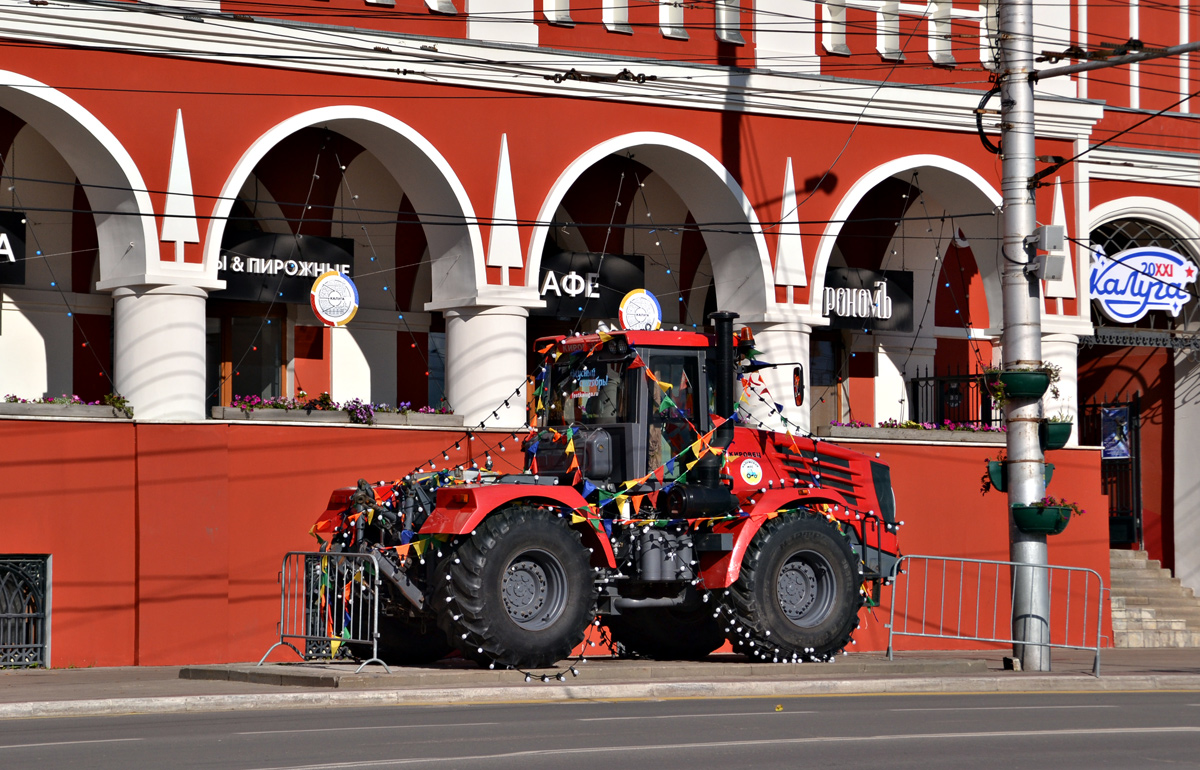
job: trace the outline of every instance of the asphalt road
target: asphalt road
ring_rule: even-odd
[[[0,722],[0,768],[217,768],[239,770],[258,768],[529,768],[695,770],[699,768],[993,768],[1119,768],[1200,767],[1200,692],[858,696],[708,699],[467,706],[420,706],[12,720]]]

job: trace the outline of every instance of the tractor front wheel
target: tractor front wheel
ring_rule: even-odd
[[[862,575],[849,540],[831,521],[803,511],[767,520],[747,549],[738,579],[730,588],[724,603],[725,632],[735,651],[763,660],[826,660],[842,650],[849,642],[858,622],[858,614],[864,600],[860,591]]]
[[[435,600],[440,626],[465,656],[481,663],[527,668],[549,666],[569,656],[573,648],[580,644],[596,609],[588,550],[582,545],[579,534],[558,514],[520,506],[491,515],[445,560],[438,574]]]

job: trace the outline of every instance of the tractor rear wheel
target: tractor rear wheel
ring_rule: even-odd
[[[712,605],[701,603],[697,595],[694,600],[677,607],[651,608],[623,610],[620,615],[609,615],[605,621],[615,642],[636,654],[655,660],[702,660],[723,645],[726,640],[721,625],[713,616]]]
[[[765,523],[747,549],[738,578],[725,597],[725,632],[735,651],[766,660],[826,660],[846,647],[859,623],[858,614],[863,602],[861,571],[848,538],[830,521],[804,511],[780,516]]]
[[[527,668],[549,666],[565,658],[580,643],[595,612],[595,598],[588,553],[579,536],[561,516],[531,508],[516,507],[491,515],[444,562],[438,573],[435,601],[439,625],[465,656],[481,663]]]

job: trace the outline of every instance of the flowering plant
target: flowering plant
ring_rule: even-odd
[[[1002,425],[985,425],[967,422],[955,422],[946,418],[941,424],[930,422],[917,422],[909,420],[901,421],[894,419],[889,419],[879,423],[877,427],[884,428],[930,430],[959,431],[981,433],[1005,433],[1007,429]]]
[[[840,427],[863,428],[868,427],[872,427],[870,423],[865,421],[857,420],[851,420],[844,422],[834,420],[830,421],[830,426]]]
[[[1031,505],[1038,508],[1057,507],[1069,508],[1074,515],[1082,515],[1086,512],[1076,502],[1069,502],[1063,499],[1050,496],[1046,496]]]
[[[12,394],[6,394],[3,399],[3,403],[39,404],[87,405],[91,406],[104,405],[110,406],[115,410],[124,413],[126,417],[132,419],[134,414],[133,408],[125,397],[115,393],[110,393],[103,396],[101,400],[87,401],[77,395],[71,394],[63,394],[59,396],[47,396],[31,399],[22,398]]]
[[[304,391],[298,391],[296,398],[280,396],[265,399],[258,396],[235,396],[232,406],[248,413],[258,409],[272,409],[316,411],[346,411],[352,423],[374,425],[375,414],[384,413],[406,414],[413,411],[411,402],[401,402],[396,408],[384,403],[367,402],[357,398],[341,403],[334,401],[328,392],[324,392],[311,400]],[[445,407],[437,408],[426,406],[416,410],[420,413],[451,414],[451,410]]]

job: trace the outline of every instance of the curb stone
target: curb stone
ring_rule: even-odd
[[[1135,675],[1094,678],[1086,675],[1030,675],[1013,677],[982,677],[906,678],[863,680],[826,679],[803,681],[751,682],[681,682],[581,685],[557,683],[531,686],[479,687],[184,696],[29,702],[0,704],[0,719],[179,713],[273,709],[414,705],[456,705],[513,702],[523,703],[642,698],[699,698],[943,693],[1068,692],[1083,691],[1106,692],[1161,690],[1200,690],[1200,675]]]

